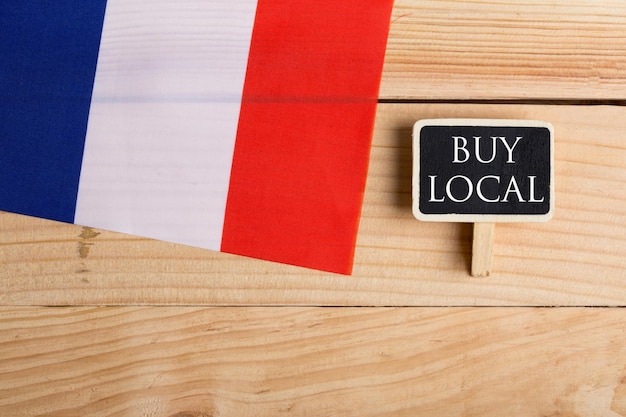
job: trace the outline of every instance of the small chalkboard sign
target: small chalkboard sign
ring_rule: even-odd
[[[489,221],[498,222],[547,221],[552,215],[554,205],[553,168],[553,127],[548,123],[539,121],[486,119],[435,119],[418,121],[414,127],[414,154],[413,205],[415,217],[425,221],[451,221],[466,222]]]
[[[414,167],[413,176],[413,213],[419,220],[426,221],[469,222],[484,225],[480,228],[489,239],[493,240],[493,222],[517,222],[546,221],[551,218],[554,210],[554,137],[552,124],[540,121],[492,119],[428,119],[415,123],[413,134]],[[488,275],[489,271],[476,271],[472,274]],[[475,250],[477,243],[475,226]]]

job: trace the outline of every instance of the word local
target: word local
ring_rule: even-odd
[[[519,202],[538,203],[544,202],[545,197],[537,198],[535,191],[535,184],[536,176],[527,176],[528,189],[523,194],[514,175],[502,182],[500,175],[486,175],[477,180],[475,185],[469,177],[462,175],[454,175],[445,182],[445,192],[438,189],[439,180],[437,175],[428,175],[430,182],[430,195],[429,202],[444,202],[446,197],[456,203],[461,203],[470,199],[475,192],[479,199],[487,203],[507,202],[511,199],[515,199]],[[505,164],[516,164],[513,158],[513,151],[523,137],[517,136],[511,145],[504,136],[491,136],[491,154],[484,159],[485,152],[481,151],[483,140],[481,136],[474,136],[474,155],[468,148],[468,140],[462,136],[452,136],[453,143],[453,164],[462,164],[467,162],[474,156],[477,161],[482,164],[492,163],[497,158],[497,151],[502,148],[497,144],[501,143],[507,153]],[[503,195],[484,195],[483,184],[493,182],[499,185],[503,182],[507,183],[506,189]],[[454,183],[465,184],[465,187],[454,187]],[[460,189],[466,191],[459,194]],[[452,193],[454,189],[457,194]]]

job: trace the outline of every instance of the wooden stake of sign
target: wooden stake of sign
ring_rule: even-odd
[[[495,222],[533,222],[548,221],[552,216],[554,205],[554,139],[553,128],[549,123],[538,121],[490,119],[434,119],[418,121],[414,127],[413,214],[421,221],[474,222],[471,275],[481,277],[491,275]]]
[[[473,235],[472,254],[471,275],[477,277],[484,277],[489,276],[491,272],[492,262],[493,246],[495,231],[495,223],[478,222],[474,224]]]

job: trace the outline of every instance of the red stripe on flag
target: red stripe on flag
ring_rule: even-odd
[[[362,1],[358,0],[259,0],[251,45],[233,161],[222,242],[222,251],[341,273],[350,273],[365,183],[376,106],[393,0]]]

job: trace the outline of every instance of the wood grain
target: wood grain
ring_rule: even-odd
[[[257,305],[432,305],[626,305],[626,140],[626,108],[609,106],[472,105],[435,104],[384,104],[379,107],[357,246],[353,276],[341,276],[103,231],[4,213],[0,214],[0,305],[168,304]],[[516,118],[547,120],[555,126],[555,158],[556,206],[554,219],[544,224],[499,224],[495,235],[492,274],[487,280],[470,277],[472,231],[470,224],[419,222],[411,214],[411,127],[417,119],[439,117]]]
[[[477,277],[487,277],[490,275],[491,271],[493,256],[493,246],[496,223],[490,223],[480,222],[473,225],[472,252],[471,275]]]
[[[388,99],[426,99],[447,100],[470,99],[607,99],[625,100],[626,96],[626,2],[614,0],[528,0],[512,2],[461,0],[435,0],[429,1],[395,0],[381,88],[381,97]]]
[[[0,416],[180,417],[237,416],[475,416],[626,416],[626,349],[622,348],[626,329],[626,309],[423,308],[165,308],[0,308]]]

